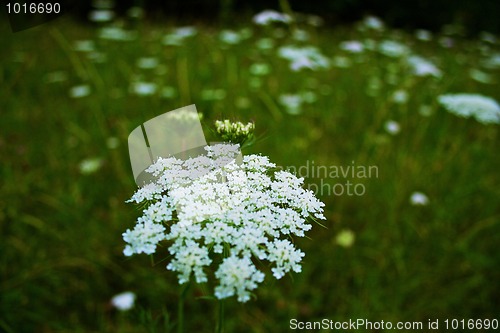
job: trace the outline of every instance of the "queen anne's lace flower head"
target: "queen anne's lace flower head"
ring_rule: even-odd
[[[461,117],[473,117],[478,121],[484,124],[500,124],[500,105],[492,98],[476,94],[448,94],[439,96],[438,99],[439,103],[449,112]]]
[[[324,219],[322,204],[311,191],[302,188],[303,180],[286,171],[273,171],[276,167],[266,156],[256,155],[244,156],[239,163],[235,158],[239,153],[239,145],[229,144],[206,147],[207,153],[184,161],[173,157],[159,159],[146,170],[156,178],[153,182],[139,189],[129,201],[146,204],[142,214],[133,230],[128,230],[122,235],[127,243],[124,253],[128,256],[137,253],[154,253],[159,242],[166,240],[171,244],[168,250],[172,258],[166,268],[177,272],[180,285],[188,282],[192,275],[197,283],[207,282],[209,275],[209,267],[216,265],[214,277],[220,282],[215,288],[215,296],[220,299],[235,296],[242,302],[249,301],[252,291],[264,280],[263,261],[267,260],[271,265],[271,272],[278,280],[290,271],[300,272],[303,254],[290,240],[290,236],[302,237],[311,228],[310,219]]]

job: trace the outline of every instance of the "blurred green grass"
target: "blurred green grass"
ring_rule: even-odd
[[[168,315],[175,318],[179,288],[174,273],[167,271],[160,255],[152,268],[148,256],[124,257],[121,232],[133,226],[138,210],[124,203],[135,189],[128,156],[127,137],[131,130],[147,119],[188,104],[197,104],[208,138],[214,119],[253,120],[264,138],[247,152],[261,152],[281,166],[302,166],[308,159],[318,165],[377,165],[380,177],[364,180],[367,192],[362,196],[320,196],[326,204],[327,229],[316,226],[306,239],[296,239],[306,253],[302,273],[276,282],[267,279],[257,291],[258,300],[242,305],[232,300],[227,302],[227,332],[287,332],[291,317],[303,320],[364,318],[389,321],[425,321],[429,318],[492,318],[499,314],[500,255],[496,247],[500,243],[499,134],[497,125],[485,125],[446,113],[436,102],[437,95],[449,92],[477,92],[500,100],[498,69],[487,70],[497,83],[485,84],[470,79],[467,69],[479,67],[482,60],[499,50],[499,45],[455,37],[455,47],[443,48],[436,39],[425,43],[402,31],[361,31],[349,26],[332,30],[305,26],[310,38],[298,43],[286,27],[278,28],[283,37],[273,37],[276,29],[242,24],[233,29],[247,29],[252,35],[233,46],[219,41],[217,25],[198,26],[198,34],[177,46],[163,46],[160,39],[171,30],[144,22],[132,28],[138,35],[134,41],[100,40],[97,28],[63,19],[13,35],[2,22],[1,60],[0,185],[1,270],[0,330],[7,332],[140,332],[166,331]],[[340,41],[395,39],[411,47],[413,52],[434,59],[443,73],[442,79],[416,77],[409,72],[402,61],[372,52],[352,55],[338,48]],[[329,59],[340,54],[353,62],[349,68],[333,67],[327,70],[294,72],[275,53],[279,45],[316,45]],[[195,298],[212,291],[193,287],[187,300],[188,331],[212,331],[214,303]],[[313,91],[316,101],[304,104],[300,115],[289,115],[279,101],[280,94]],[[135,309],[119,314],[109,303],[111,296],[128,289],[139,295]],[[131,93],[132,82],[153,82],[159,87],[169,87],[165,98],[158,92],[146,97]],[[353,247],[344,248],[335,243],[337,234],[347,228],[356,234]],[[413,191],[422,191],[430,198],[429,206],[410,206],[409,198]],[[135,63],[142,57],[157,57],[161,69],[140,69]],[[87,159],[98,159],[103,165],[94,173],[81,172],[80,164]],[[93,53],[74,51],[74,42],[88,39],[96,45]],[[393,137],[384,131],[384,123],[391,118],[399,123],[402,131]],[[70,98],[72,86],[89,85],[89,96]],[[249,67],[255,63],[267,64],[271,73],[260,76],[251,73]],[[397,104],[390,97],[400,88],[409,93],[408,103]],[[255,47],[260,38],[271,38],[275,46],[267,51]],[[422,104],[431,109],[429,117],[418,114]],[[372,80],[377,79],[381,87],[368,94]],[[317,183],[319,179],[306,179],[306,183]]]

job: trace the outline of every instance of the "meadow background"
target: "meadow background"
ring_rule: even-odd
[[[306,253],[302,272],[276,282],[268,278],[256,291],[257,299],[241,305],[232,299],[227,302],[227,332],[287,332],[290,318],[305,320],[365,318],[374,321],[424,321],[438,319],[498,318],[500,311],[500,182],[499,133],[497,124],[484,124],[448,113],[437,101],[439,95],[449,93],[477,93],[500,100],[500,36],[484,31],[471,33],[467,26],[452,22],[433,31],[393,28],[372,18],[336,25],[304,12],[294,12],[294,24],[255,25],[250,14],[227,20],[148,20],[148,14],[135,7],[103,23],[68,15],[50,23],[13,34],[6,19],[1,22],[0,120],[0,332],[166,332],[174,329],[179,290],[175,274],[165,269],[165,258],[141,255],[128,258],[123,255],[122,233],[133,225],[140,211],[125,202],[136,189],[128,157],[127,136],[137,125],[160,114],[190,104],[196,104],[209,142],[215,119],[254,121],[259,140],[244,153],[263,153],[280,166],[302,166],[309,160],[323,166],[358,165],[379,167],[378,179],[347,179],[367,187],[364,196],[318,194],[325,203],[326,229],[316,225],[306,238],[295,240]],[[202,298],[213,290],[198,287],[189,289],[186,306],[186,331],[212,332],[215,322],[215,303]],[[306,48],[317,65],[293,71],[290,60],[280,57],[280,47]],[[137,294],[135,308],[123,313],[113,308],[109,299],[126,290]],[[407,60],[415,54],[433,63],[437,72],[419,76]],[[409,200],[413,192],[421,192],[428,197],[427,205],[415,205]],[[321,179],[309,178],[305,184],[318,184]],[[323,179],[332,185],[345,179]]]

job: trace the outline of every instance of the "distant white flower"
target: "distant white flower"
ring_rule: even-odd
[[[399,133],[400,131],[400,126],[398,122],[392,120],[388,120],[384,125],[386,132],[392,135],[395,135]]]
[[[487,32],[484,31],[480,33],[479,37],[481,41],[492,44],[496,44],[497,42],[497,38],[494,34]]]
[[[84,52],[90,52],[95,51],[95,45],[94,41],[90,40],[78,40],[73,43],[73,48],[75,51]]]
[[[111,10],[107,10],[101,9],[99,10],[94,10],[90,11],[89,16],[89,20],[95,22],[107,22],[112,20],[115,16],[115,12]]]
[[[399,42],[394,41],[390,40],[386,40],[381,42],[378,46],[378,51],[383,54],[390,57],[401,57],[409,54],[410,53],[410,49],[405,45]]]
[[[130,41],[134,40],[137,36],[137,33],[134,31],[125,30],[119,27],[105,27],[99,30],[99,38],[107,40],[122,41]]]
[[[198,31],[195,27],[185,26],[187,27],[181,27],[174,29],[171,33],[164,36],[161,42],[165,45],[177,46],[182,45],[185,39],[192,37],[196,35]]]
[[[483,66],[490,69],[496,69],[500,68],[500,53],[494,53],[496,54],[492,54],[489,58],[484,60],[482,63]]]
[[[131,92],[137,95],[142,96],[149,96],[154,94],[157,92],[158,88],[156,84],[151,82],[133,82],[131,85]]]
[[[250,294],[264,279],[264,274],[253,263],[252,258],[261,261],[267,260],[274,277],[278,279],[291,271],[300,272],[303,253],[288,239],[293,235],[301,237],[312,227],[309,221],[310,217],[323,219],[323,204],[309,191],[302,188],[303,180],[286,171],[273,171],[277,168],[266,156],[252,155],[241,157],[238,145],[220,144],[206,147],[206,153],[186,160],[181,160],[174,157],[160,158],[146,170],[155,177],[154,181],[138,189],[130,201],[144,204],[143,215],[138,218],[134,229],[126,231],[122,236],[126,242],[125,255],[137,253],[154,253],[159,242],[165,240],[171,243],[168,249],[171,257],[166,269],[177,272],[180,285],[186,283],[193,277],[198,284],[208,281],[206,270],[216,263],[215,277],[220,282],[215,288],[215,296],[220,299],[235,295],[241,303],[250,300]],[[218,260],[211,260],[215,256],[222,256],[222,263]],[[222,253],[230,253],[226,258]]]
[[[283,46],[278,51],[278,55],[282,58],[286,59],[290,61],[290,68],[294,71],[298,71],[304,68],[308,68],[314,70],[322,69],[326,69],[330,67],[330,62],[328,58],[323,55],[317,48],[313,47],[305,47]]]
[[[219,33],[219,39],[223,42],[230,45],[234,45],[239,43],[243,40],[241,34],[235,31],[229,30],[224,30]]]
[[[384,28],[384,24],[382,20],[374,16],[366,16],[362,23],[363,25],[363,27],[374,30],[383,30]]]
[[[405,104],[408,100],[409,96],[407,91],[403,90],[397,90],[393,93],[392,97],[392,101],[393,101],[398,104]]]
[[[432,34],[430,31],[426,30],[418,29],[420,30],[416,30],[415,35],[416,38],[422,41],[428,41],[432,40]]]
[[[267,25],[273,22],[275,22],[290,23],[292,20],[290,16],[286,14],[283,14],[273,10],[266,10],[258,14],[253,17],[253,21],[255,24],[262,25]]]
[[[111,300],[111,304],[116,308],[121,311],[126,311],[132,309],[134,306],[136,295],[132,292],[128,291],[115,295]]]
[[[99,170],[102,166],[103,162],[102,158],[89,158],[82,161],[81,161],[79,165],[79,169],[82,174],[86,175],[94,173]]]
[[[469,76],[476,81],[482,83],[487,84],[491,84],[495,82],[493,76],[480,70],[473,68],[469,70]]]
[[[410,197],[410,203],[415,206],[420,205],[424,206],[428,204],[429,202],[429,201],[428,197],[424,194],[420,192],[414,192]]]
[[[142,69],[151,69],[156,68],[159,64],[159,62],[157,58],[153,57],[142,57],[137,60],[137,67],[141,68]]]
[[[82,85],[78,85],[71,88],[69,92],[69,96],[73,98],[81,98],[90,95],[91,91],[91,89],[89,85],[83,84]]]
[[[470,94],[464,93],[462,94],[448,94],[439,96],[438,101],[446,110],[460,117],[469,117],[473,116],[476,120],[484,124],[500,124],[500,105],[492,98],[477,94]]]
[[[302,109],[302,102],[303,104],[302,96],[297,94],[284,94],[279,96],[279,103],[284,106],[287,112],[288,113],[294,115],[301,113]]]
[[[364,48],[364,44],[358,41],[345,41],[340,44],[340,49],[354,53],[359,53],[363,52]]]
[[[442,75],[441,71],[430,61],[419,56],[414,56],[409,57],[407,61],[412,69],[413,73],[417,76],[428,76],[428,75],[440,78]]]

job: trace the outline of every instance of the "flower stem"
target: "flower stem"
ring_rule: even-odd
[[[216,330],[217,333],[223,333],[224,331],[224,302],[223,300],[219,300],[218,303],[218,321],[217,325]]]
[[[179,333],[183,333],[184,331],[184,303],[186,294],[188,289],[189,289],[190,284],[188,281],[187,283],[183,288],[180,294],[179,300],[178,303],[178,307],[177,328],[177,332]]]

